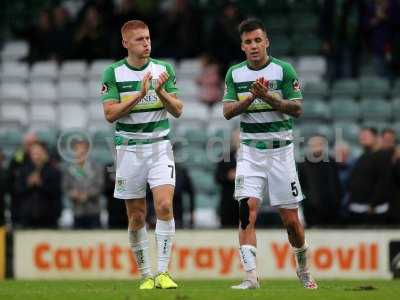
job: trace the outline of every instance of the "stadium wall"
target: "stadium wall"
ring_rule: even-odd
[[[16,231],[14,238],[14,273],[16,279],[106,279],[110,278],[121,279],[138,278],[139,274],[132,254],[127,244],[127,231],[109,231]],[[312,248],[311,261],[313,272],[317,278],[378,278],[387,279],[392,277],[390,266],[391,257],[400,256],[400,230],[308,230],[307,239]],[[170,269],[177,279],[214,278],[240,278],[243,274],[237,252],[237,233],[233,230],[217,230],[213,231],[178,231],[176,237]],[[258,262],[260,275],[264,278],[291,278],[295,276],[295,266],[293,257],[286,239],[286,232],[279,230],[264,230],[258,232]],[[153,259],[155,256],[154,234],[150,232],[150,242]]]

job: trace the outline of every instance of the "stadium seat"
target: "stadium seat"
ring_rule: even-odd
[[[395,131],[398,138],[400,135],[400,121],[398,121],[396,122],[392,124],[391,125],[391,129],[392,127]]]
[[[89,120],[89,124],[91,120],[95,121],[102,121],[106,122],[104,114],[103,107],[100,101],[100,100],[96,101],[92,101],[86,105],[87,108]]]
[[[396,98],[400,97],[400,78],[396,80],[392,89],[391,90],[391,96],[392,98]]]
[[[105,165],[112,163],[114,160],[113,151],[112,149],[102,148],[92,147],[90,152],[90,156],[89,157],[96,162],[100,164]]]
[[[14,83],[17,81],[26,81],[28,78],[29,72],[29,68],[27,63],[17,62],[4,62],[1,66],[0,78],[1,82],[6,83],[4,82]]]
[[[76,104],[70,104],[60,103],[59,108],[58,117],[59,115],[59,123],[60,129],[64,130],[69,129],[76,128],[85,129],[87,124],[87,116],[86,111],[82,105]]]
[[[344,140],[352,143],[356,143],[358,141],[358,137],[360,129],[360,127],[356,122],[346,121],[338,121],[333,124],[334,132],[334,137],[335,141],[337,141],[341,139],[345,139]]]
[[[387,128],[391,128],[392,126],[392,124],[387,121],[378,121],[366,120],[360,125],[363,127],[371,127],[375,128],[379,131],[381,131]]]
[[[313,120],[326,120],[330,118],[331,114],[329,105],[322,101],[304,101],[303,106],[303,110],[304,114],[303,117],[304,119]]]
[[[200,59],[184,59],[182,60],[181,60],[176,70],[176,74],[178,78],[183,78],[192,79],[196,77],[200,73],[202,68]]]
[[[325,98],[328,94],[329,90],[328,86],[326,82],[321,80],[322,81],[316,82],[309,82],[305,84],[302,90],[302,93],[305,101],[308,101],[308,99],[314,97],[314,99],[321,99]]]
[[[206,145],[208,138],[207,132],[205,130],[201,129],[190,129],[185,132],[185,137],[190,144],[190,145],[199,144],[204,146],[205,145]]]
[[[33,102],[54,102],[58,100],[60,96],[59,94],[58,96],[56,89],[54,85],[51,81],[34,81],[30,83],[29,88],[29,93],[30,97]]]
[[[391,102],[392,108],[392,113],[394,118],[397,119],[400,114],[400,97],[392,99],[392,104]]]
[[[66,101],[67,103],[70,101],[84,101],[88,98],[87,95],[87,89],[83,82],[82,81],[74,80],[68,81],[70,80],[66,80],[64,81],[60,81],[58,85],[58,94],[60,98],[60,101]]]
[[[351,79],[343,79],[335,82],[332,87],[331,94],[332,97],[348,97],[355,98],[359,96],[359,86],[358,81]]]
[[[287,34],[289,29],[289,20],[280,16],[273,16],[269,15],[269,16],[264,17],[265,23],[268,33],[268,35],[272,37],[272,38],[277,35]]]
[[[30,79],[31,81],[44,80],[54,80],[57,78],[58,74],[58,67],[56,62],[52,61],[44,61],[42,62],[37,62],[32,66],[30,74]]]
[[[81,60],[74,60],[72,61],[65,61],[60,68],[59,75],[59,79],[60,81],[67,80],[77,80],[86,79],[87,75],[87,66],[85,61]]]
[[[318,16],[315,14],[310,13],[306,13],[300,14],[296,13],[294,17],[295,19],[292,27],[291,27],[295,34],[299,34],[306,33],[315,32],[318,30],[319,20]]]
[[[177,85],[179,90],[179,97],[185,102],[198,102],[199,98],[199,93],[200,91],[198,86],[195,82],[194,80],[183,79],[178,81]]]
[[[1,52],[1,60],[5,62],[14,61],[20,60],[28,55],[29,47],[27,42],[22,40],[16,40],[12,41],[8,41],[4,46]]]
[[[203,120],[207,120],[209,117],[209,110],[207,106],[199,102],[194,102],[192,103],[186,103],[181,117],[183,119],[187,119],[194,120],[192,119]]]
[[[270,42],[271,40],[271,44],[269,50],[269,51],[272,55],[276,57],[285,56],[291,54],[291,43],[290,39],[286,36],[283,35],[279,36],[271,37]]]
[[[96,60],[92,62],[88,69],[88,76],[90,80],[93,80],[99,82],[101,81],[101,79],[103,72],[108,66],[114,62],[113,60]]]
[[[386,101],[379,101],[379,102],[371,100],[366,100],[361,102],[361,115],[364,121],[389,121],[392,115],[392,109],[390,103]]]
[[[326,61],[324,57],[320,56],[303,56],[298,59],[297,68],[296,67],[297,72],[302,74],[307,73],[315,73],[321,76],[323,76],[326,72]]]
[[[33,103],[31,104],[30,113],[30,123],[46,123],[50,126],[54,126],[56,123],[58,116],[54,105],[50,104],[37,103]]]
[[[114,132],[110,130],[106,130],[102,129],[101,130],[97,130],[91,135],[93,145],[100,145],[106,147],[114,147]]]
[[[343,98],[336,98],[338,99],[333,99],[331,102],[331,112],[332,118],[334,121],[339,120],[350,120],[355,121],[359,118],[360,114],[360,107],[358,103],[351,98],[347,99]]]
[[[360,78],[359,82],[360,86],[360,95],[362,99],[368,98],[372,96],[372,97],[385,98],[387,97],[390,91],[390,88],[389,81],[385,79],[376,77],[363,77],[365,78]]]
[[[0,143],[2,147],[9,146],[13,149],[16,147],[20,146],[22,142],[22,130],[14,129],[0,128]]]
[[[57,131],[51,128],[47,128],[49,129],[42,129],[36,130],[36,134],[37,134],[39,140],[45,143],[51,147],[54,147],[57,143]]]
[[[13,102],[13,103],[17,102],[21,102],[25,103],[29,101],[29,94],[25,84],[21,82],[5,82],[0,85],[0,101],[7,103]]]
[[[291,44],[291,48],[292,50],[294,55],[302,56],[305,55],[317,55],[320,53],[321,49],[321,40],[314,34],[297,34],[292,37]]]
[[[87,88],[87,94],[88,98],[92,99],[97,98],[100,104],[101,88],[101,82],[98,80],[91,80],[86,84]]]
[[[28,124],[28,119],[29,121],[27,107],[25,104],[21,103],[1,103],[0,110],[0,119],[3,121],[14,121],[18,122],[22,125],[24,126]]]

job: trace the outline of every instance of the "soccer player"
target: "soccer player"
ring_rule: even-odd
[[[123,47],[127,49],[128,56],[106,68],[103,74],[102,83],[102,99],[105,117],[110,122],[115,122],[116,166],[116,179],[114,197],[125,200],[129,225],[128,224],[129,243],[135,255],[142,279],[139,289],[151,289],[155,287],[165,289],[178,287],[167,271],[171,254],[172,242],[175,232],[172,203],[175,181],[175,168],[171,144],[168,139],[168,135],[170,128],[167,112],[177,118],[182,114],[183,103],[176,97],[175,75],[172,66],[168,63],[150,58],[151,44],[149,28],[143,21],[133,20],[125,23],[121,29]],[[146,209],[145,195],[146,191],[146,183],[149,183],[153,196],[157,220],[155,232],[158,256],[157,261],[158,274],[153,278],[149,254],[148,238],[145,225]]]
[[[293,118],[299,117],[302,112],[301,101],[302,97],[299,83],[296,73],[290,64],[270,56],[267,52],[270,43],[263,23],[257,19],[251,18],[242,22],[239,26],[239,31],[241,39],[241,48],[246,56],[246,61],[231,67],[226,74],[226,89],[223,99],[224,104],[223,111],[225,118],[228,120],[240,114],[241,121],[240,125],[241,145],[238,153],[235,183],[235,197],[239,202],[239,215],[240,221],[239,230],[240,258],[246,274],[246,278],[241,284],[231,287],[235,289],[250,289],[259,288],[258,277],[256,269],[256,237],[255,226],[258,209],[265,195],[269,198],[270,204],[278,208],[297,262],[297,275],[305,288],[314,289],[318,287],[310,274],[307,255],[308,247],[304,235],[304,229],[299,220],[298,213],[299,203],[303,198],[296,170],[292,140]]]

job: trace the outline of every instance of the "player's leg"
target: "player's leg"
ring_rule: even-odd
[[[270,155],[268,161],[268,169],[267,169],[269,189],[269,194],[271,205],[279,208],[280,215],[284,226],[287,230],[289,242],[291,243],[293,253],[296,259],[297,269],[297,274],[301,282],[305,288],[313,289],[317,288],[317,285],[310,275],[308,253],[308,247],[305,240],[304,229],[299,217],[298,210],[299,204],[303,199],[302,193],[298,178],[293,151],[293,145],[288,146],[270,151]]]
[[[150,259],[147,233],[145,221],[146,217],[146,204],[145,200],[146,190],[146,173],[143,168],[143,164],[134,152],[121,150],[117,150],[116,169],[116,180],[114,194],[115,198],[125,200],[125,204],[128,218],[128,236],[129,244],[136,258],[136,261],[142,277],[142,282],[139,289],[150,289],[154,288],[154,283]]]
[[[167,147],[162,148],[155,152],[153,159],[149,161],[149,170],[148,181],[153,194],[155,211],[157,219],[155,232],[157,249],[157,275],[155,279],[156,288],[177,288],[177,284],[172,279],[168,272],[168,267],[171,257],[173,239],[175,235],[175,224],[173,214],[173,201],[175,181],[175,165],[173,159],[172,151],[168,143]]]
[[[241,150],[239,151],[236,171],[235,188],[235,197],[239,202],[239,256],[246,274],[245,280],[239,285],[232,286],[233,289],[250,289],[259,288],[258,277],[256,265],[257,245],[255,224],[260,203],[263,198],[263,194],[265,183],[264,171],[258,166],[256,162],[259,158],[257,157],[258,151],[253,150],[246,146],[241,146]]]

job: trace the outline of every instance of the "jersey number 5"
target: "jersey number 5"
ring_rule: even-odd
[[[298,196],[298,190],[296,186],[296,182],[294,181],[292,182],[291,183],[292,194],[294,197]]]

